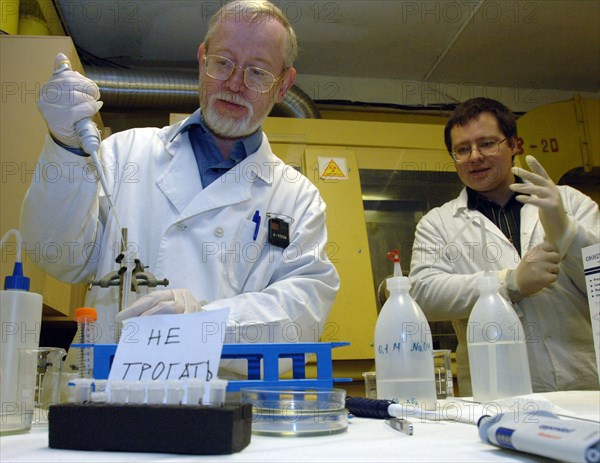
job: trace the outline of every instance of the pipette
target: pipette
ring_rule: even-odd
[[[405,419],[409,417],[424,419],[429,419],[435,421],[452,421],[470,424],[476,424],[482,414],[471,411],[465,412],[458,403],[449,402],[445,403],[443,407],[438,407],[435,411],[425,410],[410,404],[400,404],[387,400],[370,399],[366,398],[348,397],[345,402],[346,408],[351,413],[356,416],[361,417],[381,419],[394,419],[392,418]]]
[[[106,197],[113,212],[114,217],[119,230],[123,230],[118,219],[105,176],[103,166],[98,155],[100,144],[100,134],[96,126],[90,118],[85,118],[75,123],[75,130],[81,144],[83,151],[91,156],[93,162],[96,168],[101,186]],[[66,58],[59,63],[57,68],[54,72],[54,76],[68,70],[72,70],[70,61]]]
[[[413,435],[413,425],[407,420],[400,417],[397,407],[400,405],[388,400],[380,400],[364,398],[351,397],[347,397],[345,403],[346,409],[354,416],[370,418],[383,419],[393,428],[408,435]]]
[[[355,416],[360,417],[382,419],[390,419],[394,418],[405,419],[411,418],[430,421],[448,421],[476,425],[482,416],[491,415],[496,415],[503,412],[512,412],[524,416],[528,416],[540,410],[551,412],[559,416],[574,419],[580,419],[569,414],[564,410],[557,409],[553,403],[545,398],[536,394],[508,397],[484,404],[459,398],[454,398],[446,400],[437,400],[436,410],[425,410],[412,404],[399,404],[392,401],[354,397],[347,397],[345,404],[347,410]]]
[[[117,226],[120,232],[121,246],[124,253],[128,250],[126,231],[121,225],[116,211],[104,173],[103,165],[99,157],[100,141],[100,134],[96,126],[90,118],[85,118],[75,123],[75,130],[83,151],[90,155],[97,171],[99,180],[103,191],[111,209]],[[131,274],[125,271],[123,278],[119,311],[128,306],[128,298],[131,285]],[[63,72],[67,70],[72,70],[70,61],[66,58],[59,62],[57,68],[54,72],[55,75]],[[126,258],[128,264],[132,264],[136,256],[132,255]]]

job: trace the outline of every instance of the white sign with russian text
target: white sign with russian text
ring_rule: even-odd
[[[158,380],[172,380],[198,378],[207,381],[217,376],[229,308],[188,314],[159,315],[131,318],[123,322],[123,329],[109,376],[109,380],[141,381]]]

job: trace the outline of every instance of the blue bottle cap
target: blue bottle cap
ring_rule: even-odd
[[[29,291],[30,287],[30,279],[23,275],[23,266],[21,262],[15,262],[13,271],[13,275],[5,276],[4,289],[7,290],[16,290]]]

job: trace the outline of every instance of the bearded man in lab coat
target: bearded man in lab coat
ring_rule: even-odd
[[[181,313],[230,307],[225,342],[317,342],[339,287],[338,273],[323,251],[327,241],[324,203],[317,189],[302,175],[274,155],[261,126],[274,104],[281,101],[295,80],[296,37],[292,27],[279,9],[266,1],[246,0],[227,3],[213,16],[206,36],[198,51],[200,82],[200,109],[185,120],[169,127],[134,129],[115,134],[102,142],[100,152],[119,224],[96,180],[90,181],[93,161],[83,152],[74,128],[76,122],[97,112],[101,105],[96,84],[71,70],[54,74],[42,92],[39,107],[50,130],[37,167],[59,166],[63,175],[57,182],[33,182],[23,203],[21,228],[26,242],[57,250],[54,256],[46,252],[39,264],[47,273],[67,282],[87,281],[94,274],[97,279],[118,268],[115,259],[120,251],[121,227],[127,228],[129,249],[159,278],[168,277],[170,288],[151,291],[117,316],[119,321],[138,315]],[[117,312],[118,288],[91,288],[85,303],[98,309],[101,337],[97,342],[114,342],[114,325]],[[288,228],[289,243],[267,239],[269,218]],[[59,89],[58,95],[46,98],[51,89]],[[58,55],[57,65],[67,57]]]
[[[515,117],[508,108],[493,99],[475,98],[459,105],[450,116],[445,129],[445,144],[455,163],[456,170],[465,187],[457,198],[428,212],[418,223],[413,248],[410,277],[413,282],[413,294],[430,321],[452,321],[458,338],[457,369],[460,395],[472,396],[467,348],[468,322],[470,312],[478,297],[477,280],[488,269],[498,276],[503,297],[511,300],[525,330],[533,392],[598,389],[598,378],[581,252],[581,248],[600,242],[600,217],[597,204],[585,195],[568,186],[556,186],[535,158],[528,156],[526,160],[532,172],[512,166],[517,149],[517,130]],[[472,218],[483,218],[488,248],[482,251],[480,222]]]

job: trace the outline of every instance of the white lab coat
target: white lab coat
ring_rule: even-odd
[[[226,306],[230,308],[226,342],[317,342],[339,287],[338,273],[323,251],[327,241],[324,203],[316,187],[306,178],[274,155],[265,135],[258,150],[203,190],[187,132],[174,136],[183,122],[170,127],[135,129],[115,134],[101,143],[101,155],[120,225],[128,229],[128,247],[158,279],[168,278],[170,288],[187,288],[200,300],[209,302],[203,309],[209,310]],[[38,249],[38,264],[50,275],[68,282],[87,281],[93,275],[98,279],[117,269],[115,258],[120,252],[119,227],[95,176],[91,158],[77,156],[60,147],[48,136],[37,166],[36,174],[22,206],[21,227],[26,247]],[[118,289],[93,287],[86,297],[86,304],[98,309],[101,336],[98,342],[114,342],[114,318],[117,311]],[[290,222],[290,244],[286,250],[267,243],[268,213]],[[255,223],[252,219],[256,210],[261,217],[258,235],[254,241]]]
[[[515,268],[520,261],[520,255],[500,230],[480,212],[467,209],[467,192],[464,188],[459,197],[427,213],[417,225],[412,256],[410,277],[413,283],[413,295],[430,321],[452,321],[458,338],[457,359],[460,395],[471,395],[470,379],[466,340],[467,322],[471,310],[478,297],[477,279],[485,269],[484,256],[490,270],[498,274],[501,284],[501,293],[508,298],[505,282],[507,269]],[[598,378],[582,260],[581,248],[600,241],[600,217],[597,203],[571,187],[559,186],[563,202],[568,215],[576,225],[576,233],[561,263],[558,280],[548,287],[514,305],[525,329],[533,389],[538,392],[557,390],[598,388]],[[531,247],[543,242],[544,231],[539,220],[537,206],[524,205],[521,211],[521,257]],[[486,252],[482,253],[481,227],[477,219],[461,231],[471,217],[483,217],[485,225],[487,242]]]

